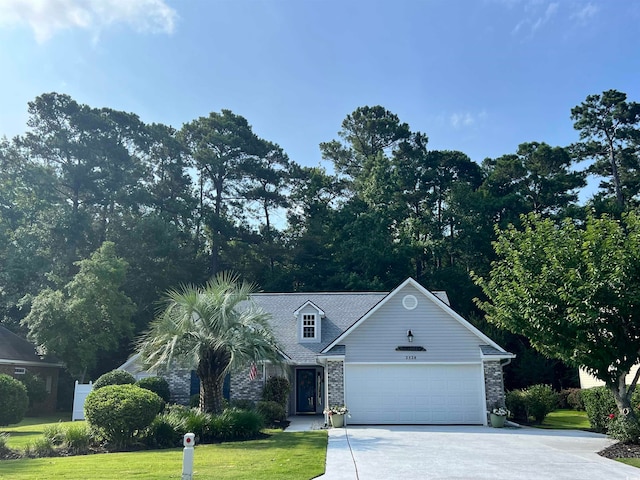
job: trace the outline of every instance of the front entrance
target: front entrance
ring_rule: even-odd
[[[296,413],[316,413],[317,397],[316,372],[316,368],[304,368],[296,370]]]

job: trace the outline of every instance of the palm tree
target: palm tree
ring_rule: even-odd
[[[151,369],[169,368],[173,364],[178,363],[193,367],[200,380],[200,409],[206,412],[221,413],[223,404],[223,378],[233,369],[242,367],[259,360],[265,360],[280,363],[281,357],[267,322],[270,315],[251,302],[251,295],[257,291],[256,285],[240,281],[237,275],[223,272],[217,275],[203,287],[188,285],[168,292],[156,318],[150,323],[150,328],[139,340],[139,351],[146,366]]]

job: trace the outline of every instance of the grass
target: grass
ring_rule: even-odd
[[[541,426],[540,424],[535,427],[546,429],[567,429],[590,430],[591,426],[585,411],[579,411],[567,409],[560,409],[548,414]]]
[[[269,438],[249,441],[196,446],[194,464],[194,478],[234,480],[247,479],[263,480],[272,479],[308,480],[324,473],[326,457],[327,431],[293,432],[270,431]],[[0,461],[0,479],[23,480],[43,480],[53,478],[70,480],[127,478],[138,479],[180,479],[182,466],[182,448],[177,449],[122,453],[115,453],[68,457],[10,460]]]
[[[13,449],[23,449],[29,443],[42,437],[44,428],[49,425],[56,424],[60,422],[64,424],[75,423],[84,423],[82,422],[70,422],[71,414],[64,414],[54,415],[56,416],[36,417],[26,417],[18,424],[10,426],[0,427],[0,432],[6,432],[10,434],[7,442],[7,446]]]
[[[625,464],[636,467],[636,468],[640,468],[640,458],[618,458],[615,460]]]

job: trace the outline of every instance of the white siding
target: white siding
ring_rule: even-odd
[[[591,375],[581,368],[579,371],[579,375],[581,388],[585,389],[594,387],[599,386],[605,386],[604,382]],[[626,378],[627,386],[631,383],[637,371],[640,366],[636,365],[630,371]]]
[[[341,342],[346,346],[346,362],[404,362],[408,363],[431,362],[473,362],[480,361],[480,344],[484,343],[481,339],[433,302],[439,301],[429,299],[411,285],[407,285],[361,324]],[[418,301],[417,307],[411,310],[404,309],[402,299],[409,294],[414,295]],[[395,351],[397,346],[424,346],[427,352],[417,352]],[[407,330],[412,330],[414,337],[413,343],[408,343]]]

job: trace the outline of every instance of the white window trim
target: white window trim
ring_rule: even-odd
[[[318,333],[319,329],[318,322],[318,315],[314,313],[307,313],[301,315],[300,328],[300,342],[314,342],[318,340]],[[311,325],[305,325],[305,320],[313,320],[313,337],[307,337],[304,335],[305,327],[310,329]],[[306,317],[312,317],[310,318],[304,318]]]

